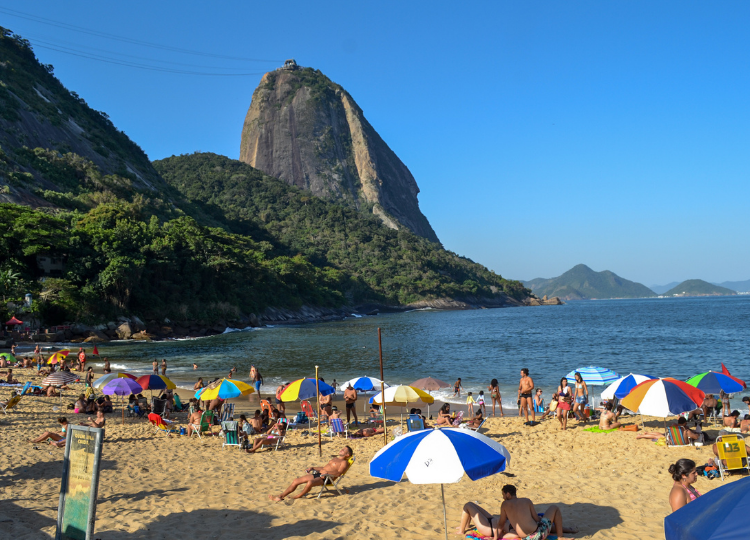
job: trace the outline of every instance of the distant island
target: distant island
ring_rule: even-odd
[[[713,283],[716,285],[741,293],[750,292],[750,280],[746,280],[742,281],[728,281],[721,283]]]
[[[723,287],[698,279],[693,279],[685,281],[665,292],[663,296],[712,296],[737,295],[736,291]]]
[[[655,293],[644,285],[623,278],[608,270],[597,272],[583,264],[579,264],[558,277],[549,279],[539,278],[522,282],[526,287],[531,289],[534,294],[538,296],[546,295],[550,297],[556,296],[564,300],[608,299],[623,298],[637,298],[656,297]]]

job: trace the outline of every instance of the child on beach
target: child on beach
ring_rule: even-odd
[[[467,405],[468,415],[471,417],[475,416],[474,415],[474,405],[475,401],[472,396],[472,392],[468,392],[466,403]]]
[[[451,397],[460,397],[460,391],[462,388],[461,378],[458,378],[456,382],[454,384],[454,395]]]
[[[476,402],[483,415],[486,415],[486,409],[484,393],[483,391],[480,391],[478,396]]]

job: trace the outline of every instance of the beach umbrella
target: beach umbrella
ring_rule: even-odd
[[[248,384],[238,380],[222,378],[197,391],[195,397],[203,401],[209,401],[218,398],[224,400],[238,397],[241,395],[247,395],[252,393],[256,390]]]
[[[431,377],[425,377],[427,378],[422,378],[410,384],[410,386],[423,390],[430,391],[435,391],[443,388],[450,387],[451,385],[441,380]]]
[[[721,363],[722,369],[722,373],[728,376],[734,380],[739,383],[745,388],[747,387],[745,381],[731,375],[729,371],[723,363]]]
[[[635,386],[647,380],[656,379],[652,376],[629,373],[629,375],[619,378],[608,386],[601,394],[602,399],[611,400],[615,398],[620,399],[624,398]]]
[[[510,454],[504,446],[490,438],[470,430],[455,428],[446,428],[411,432],[399,437],[377,452],[370,463],[370,476],[399,482],[405,474],[410,482],[416,484],[440,484],[443,503],[445,535],[447,540],[447,521],[445,509],[444,483],[458,483],[465,473],[471,480],[477,480],[505,470],[510,461]]]
[[[15,316],[12,316],[10,320],[9,320],[4,324],[7,326],[11,326],[22,325],[23,321],[18,320]]]
[[[284,402],[316,398],[318,386],[320,394],[325,396],[335,393],[334,387],[316,379],[312,378],[306,378],[292,381],[280,395],[280,400]]]
[[[11,353],[0,353],[0,358],[4,358],[7,362],[14,363],[17,361],[16,357]]]
[[[607,385],[617,380],[620,376],[615,372],[609,369],[596,366],[587,366],[571,371],[565,376],[569,383],[573,384],[576,382],[574,376],[576,372],[580,373],[583,380],[587,385]]]
[[[381,389],[382,380],[371,377],[358,377],[345,382],[339,386],[340,391],[346,390],[350,384],[355,390],[362,391],[371,391]],[[389,385],[385,384],[385,388],[389,388]]]
[[[124,377],[122,378],[115,378],[111,380],[102,388],[102,392],[107,395],[117,395],[121,397],[127,395],[139,393],[142,389],[141,386],[133,379]],[[124,401],[121,400],[122,418],[122,422],[124,425]]]
[[[434,402],[434,398],[425,391],[406,385],[399,385],[387,388],[384,392],[378,393],[369,400],[370,403],[381,404],[384,402],[388,404],[402,404],[406,407],[406,404],[421,401],[429,404]]]
[[[741,516],[747,516],[750,511],[750,477],[745,477],[734,482],[722,485],[704,494],[666,517],[664,521],[665,536],[666,540],[734,540],[746,534],[741,532],[745,528],[745,524]]]
[[[52,354],[49,358],[47,362],[49,364],[55,364],[63,361],[70,353],[70,349],[63,349]]]
[[[142,390],[150,390],[175,389],[176,385],[171,380],[164,376],[151,374],[152,375],[145,375],[137,378],[136,382],[140,385]]]
[[[120,372],[113,373],[107,374],[99,378],[91,385],[95,388],[100,388],[106,385],[111,381],[115,379],[122,378],[126,378],[136,380],[135,376],[128,373]],[[141,388],[139,391],[134,393],[141,393]]]
[[[743,391],[743,385],[725,374],[711,371],[699,374],[692,377],[685,382],[690,385],[695,387],[701,390],[705,393],[717,394],[723,391],[728,394]]]
[[[671,378],[660,378],[645,381],[633,388],[630,393],[621,400],[622,406],[633,411],[637,411],[643,415],[662,417],[673,416],[685,412],[690,412],[700,407],[705,396],[704,392],[684,382]]]
[[[61,387],[75,382],[79,380],[79,377],[67,371],[59,371],[49,375],[42,380],[42,386],[50,386]],[[62,404],[63,392],[62,388],[60,388],[60,394],[61,402]]]

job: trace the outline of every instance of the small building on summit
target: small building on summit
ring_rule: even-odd
[[[296,70],[301,68],[299,67],[294,59],[289,59],[287,60],[286,60],[283,66],[277,69],[286,70]]]

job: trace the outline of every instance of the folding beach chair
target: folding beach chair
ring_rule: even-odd
[[[424,422],[421,416],[414,414],[410,414],[407,423],[407,429],[409,432],[416,431],[420,431],[425,429]]]
[[[327,433],[332,439],[334,435],[338,436],[342,433],[348,437],[348,426],[344,423],[342,419],[338,418],[330,420],[330,427]]]
[[[176,394],[173,394],[174,400],[174,411],[179,412],[183,411],[188,408],[186,407],[188,406],[183,405],[180,398],[178,394],[174,393]]]
[[[196,435],[200,438],[202,438],[202,432],[209,432],[213,435],[211,426],[213,422],[213,411],[204,411],[201,416],[200,423],[198,424],[189,424],[193,429],[191,436]]]
[[[341,481],[345,476],[346,474],[351,468],[355,460],[354,455],[348,459],[348,465],[346,469],[337,477],[331,475],[325,474],[322,475],[324,482],[321,487],[321,489],[316,499],[320,499],[320,498],[324,491],[328,491],[328,486],[330,486],[337,491],[339,495],[343,495],[342,490],[338,486]]]
[[[726,473],[732,470],[739,470],[743,469],[750,472],[747,451],[744,439],[740,435],[734,434],[730,434],[717,437],[716,444],[718,455],[718,466],[722,480],[723,481]]]
[[[467,429],[469,429],[476,432],[482,427],[487,420],[487,418],[484,418],[480,424],[476,427],[472,427],[467,425]]]
[[[158,398],[153,398],[152,400],[151,413],[156,414],[163,417],[166,413],[166,400],[156,399]]]
[[[1,406],[3,411],[7,416],[7,411],[12,409],[16,407],[21,400],[22,396],[17,394],[17,395],[12,396],[5,406],[1,404],[0,403],[0,408]]]
[[[685,436],[683,429],[676,425],[672,425],[667,428],[665,435],[668,447],[679,447],[692,446],[692,440]]]
[[[222,444],[222,448],[226,446],[235,446],[240,449],[239,432],[239,427],[237,421],[221,421],[221,427],[224,433],[224,443]]]
[[[312,428],[312,421],[318,421],[318,416],[315,411],[311,404],[308,401],[304,400],[301,403],[301,409],[305,414],[308,417],[309,427]]]
[[[225,422],[229,421],[233,418],[234,414],[235,404],[230,403],[226,401],[224,404],[220,421]]]
[[[170,433],[176,433],[179,431],[174,429],[170,429],[165,420],[159,415],[151,412],[148,416],[148,420],[155,428],[155,432],[164,434],[165,436],[169,436]]]

